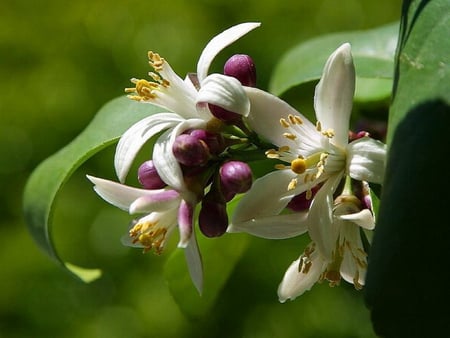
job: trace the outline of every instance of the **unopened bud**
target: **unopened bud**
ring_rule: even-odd
[[[230,76],[234,77],[240,81],[242,85],[252,87],[256,87],[256,69],[253,61],[251,57],[247,55],[241,54],[236,54],[229,58],[226,62],[224,66],[224,74]]]
[[[223,194],[228,201],[229,196],[233,196],[238,193],[243,193],[249,190],[252,184],[252,173],[250,167],[246,163],[239,161],[229,161],[224,163],[221,167],[219,171],[220,177],[220,182]]]
[[[208,104],[209,109],[212,115],[218,119],[226,123],[227,124],[234,124],[241,120],[242,116],[239,114],[232,112],[221,107],[213,104]]]
[[[188,134],[181,134],[176,138],[172,148],[173,153],[178,162],[184,165],[189,166],[201,166],[207,163],[210,157],[210,153],[207,146],[205,142],[195,137]]]
[[[138,179],[142,186],[146,189],[160,189],[166,186],[166,184],[160,177],[156,169],[152,160],[150,160],[141,164],[138,170]]]
[[[218,237],[224,234],[228,226],[228,216],[226,208],[226,203],[220,200],[216,200],[213,198],[209,198],[207,194],[202,202],[201,209],[199,213],[199,227],[201,231],[205,236],[210,237]]]
[[[224,144],[224,139],[222,134],[215,133],[207,131],[208,130],[199,129],[195,129],[191,131],[190,130],[189,134],[194,137],[204,142],[207,146],[209,150],[210,154],[214,154],[217,155],[221,153],[224,149],[225,145]]]

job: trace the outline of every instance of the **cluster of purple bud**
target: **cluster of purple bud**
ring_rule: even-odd
[[[230,159],[225,150],[232,142],[228,143],[222,134],[202,129],[191,129],[177,136],[172,147],[172,151],[175,158],[180,164],[184,177],[185,182],[189,189],[196,194],[201,204],[198,221],[201,232],[208,237],[217,237],[224,234],[228,226],[227,202],[233,199],[236,194],[244,193],[250,189],[253,180],[251,168],[244,162]],[[245,86],[256,86],[256,73],[254,64],[250,56],[238,54],[231,57],[224,66],[224,74],[236,78]],[[138,170],[138,180],[145,189],[160,189],[166,186],[160,177],[151,159],[143,163]],[[225,124],[232,124],[239,125],[242,116],[214,105],[209,105],[211,113]],[[209,187],[207,194],[204,190]]]

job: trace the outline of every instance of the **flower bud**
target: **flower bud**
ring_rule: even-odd
[[[152,160],[150,160],[141,164],[138,170],[138,179],[142,186],[146,189],[158,189],[165,188],[166,184],[160,177],[156,169]]]
[[[194,137],[204,142],[207,146],[209,150],[210,154],[218,155],[219,154],[223,151],[225,147],[223,135],[221,134],[210,132],[206,130],[200,129],[195,129],[191,131],[190,130],[189,134]]]
[[[232,198],[235,194],[239,193],[243,193],[249,190],[252,184],[252,173],[250,167],[246,163],[239,161],[228,161],[223,164],[219,170],[220,181],[222,193],[225,197],[227,201]]]
[[[234,124],[241,120],[242,116],[239,114],[232,112],[221,107],[213,104],[208,104],[209,109],[212,115],[218,119],[226,123],[227,124]]]
[[[189,166],[201,166],[207,163],[210,158],[210,153],[208,147],[205,142],[195,137],[188,134],[181,134],[176,138],[172,148],[173,153],[178,162],[184,165]]]
[[[256,69],[253,61],[251,57],[247,55],[241,54],[236,54],[229,58],[226,62],[224,66],[224,74],[230,76],[234,77],[240,81],[242,85],[246,86],[255,87],[256,85]]]
[[[226,204],[223,200],[214,198],[208,194],[206,195],[202,202],[201,209],[199,213],[199,218],[198,220],[200,229],[203,234],[208,237],[218,237],[224,234],[228,226],[228,216],[226,208]]]

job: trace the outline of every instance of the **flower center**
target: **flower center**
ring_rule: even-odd
[[[157,255],[162,254],[163,247],[166,239],[167,229],[163,227],[158,227],[156,222],[145,221],[137,223],[129,232],[133,244],[140,243],[144,248],[144,252],[147,252],[153,249]]]

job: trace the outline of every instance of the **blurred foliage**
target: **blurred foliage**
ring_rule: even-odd
[[[55,229],[56,242],[64,256],[83,266],[103,268],[104,276],[94,284],[84,284],[71,277],[40,251],[27,232],[22,215],[22,191],[27,178],[36,165],[71,141],[90,121],[96,112],[105,102],[122,94],[131,77],[143,77],[148,71],[146,53],[150,48],[165,57],[181,76],[194,69],[201,50],[211,37],[235,23],[246,21],[261,21],[262,26],[227,49],[212,67],[217,71],[229,55],[237,52],[251,54],[258,68],[258,86],[266,90],[273,69],[283,53],[299,42],[330,32],[373,28],[399,19],[401,0],[385,0],[374,2],[344,0],[337,6],[333,0],[301,1],[215,1],[209,0],[185,2],[180,0],[160,2],[88,0],[69,2],[49,0],[39,3],[20,0],[0,2],[0,159],[0,213],[0,259],[2,270],[0,281],[0,337],[97,337],[323,337],[373,337],[369,316],[360,294],[345,284],[333,289],[321,284],[295,301],[285,304],[278,303],[276,289],[285,269],[302,251],[306,239],[299,238],[277,241],[250,238],[248,248],[209,315],[196,321],[184,318],[171,297],[162,273],[164,262],[177,243],[172,243],[160,257],[123,247],[120,241],[130,219],[128,215],[106,204],[98,198],[85,178],[86,173],[113,179],[113,149],[106,150],[82,166],[68,183],[59,199],[55,219],[65,227]],[[312,89],[304,94],[306,105],[312,104]]]

